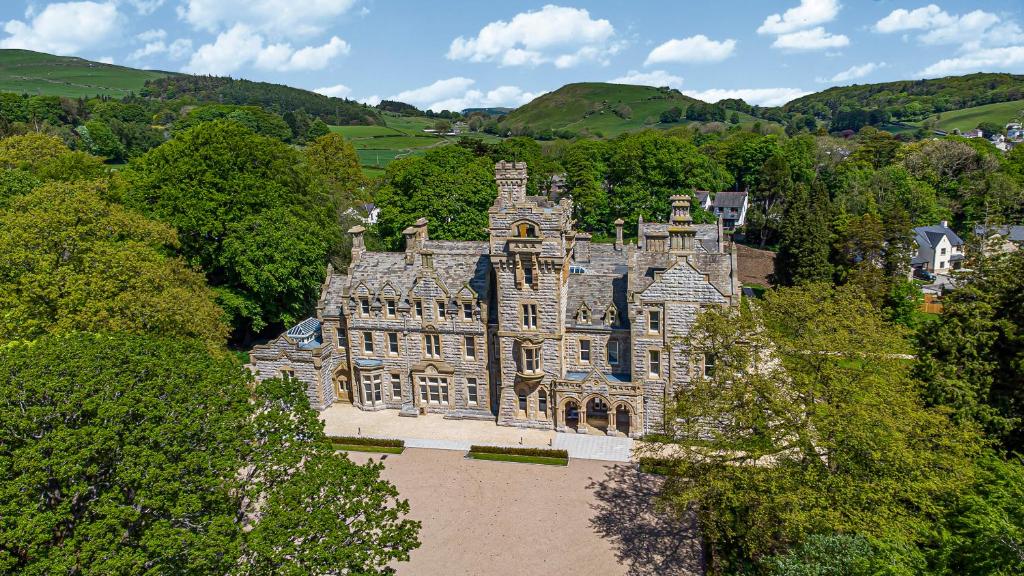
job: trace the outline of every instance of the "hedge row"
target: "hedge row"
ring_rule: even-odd
[[[544,457],[568,459],[569,457],[567,450],[556,449],[534,448],[508,447],[471,445],[470,452],[481,453]]]
[[[327,436],[332,443],[359,446],[370,446],[389,447],[404,448],[404,440],[398,439],[387,439],[367,437],[333,436]]]

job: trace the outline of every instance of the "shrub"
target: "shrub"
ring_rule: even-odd
[[[372,446],[389,447],[404,448],[404,440],[398,439],[390,439],[366,437],[334,436],[328,436],[328,440],[336,444],[341,444],[357,446]]]
[[[568,459],[569,456],[567,450],[556,449],[534,448],[507,447],[497,446],[484,446],[472,445],[469,452],[481,453],[544,457]]]

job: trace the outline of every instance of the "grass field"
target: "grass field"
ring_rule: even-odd
[[[168,72],[139,70],[85,60],[80,58],[56,56],[25,50],[5,49],[0,51],[0,91],[22,93],[34,95],[53,95],[69,97],[87,97],[100,95],[120,98],[141,89],[146,80],[168,76]]]
[[[506,454],[493,454],[487,453],[469,452],[468,456],[474,459],[481,460],[537,464],[560,466],[568,466],[568,458],[558,458],[535,456],[529,456]]]
[[[949,111],[934,115],[929,118],[935,120],[937,129],[945,131],[951,131],[955,129],[962,131],[974,129],[982,122],[992,122],[1003,125],[1016,118],[1024,116],[1024,100],[991,104],[953,111]]]

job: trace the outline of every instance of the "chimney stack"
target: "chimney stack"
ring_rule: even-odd
[[[418,232],[416,228],[412,226],[409,226],[402,232],[405,240],[405,262],[406,266],[410,266],[414,264],[415,260],[415,255],[418,249]]]
[[[524,202],[526,196],[527,174],[527,166],[525,162],[512,162],[502,161],[495,164],[495,178],[499,192],[499,201],[503,203],[512,204]]]
[[[365,251],[364,239],[363,236],[365,229],[362,225],[356,225],[348,230],[348,232],[352,238],[351,262],[354,263],[358,261],[360,257]]]
[[[616,238],[614,247],[616,251],[621,251],[623,247],[623,228],[624,222],[620,217],[613,222],[616,228]]]
[[[590,262],[591,258],[591,242],[592,236],[588,233],[576,233],[575,242],[573,252],[575,262]]]

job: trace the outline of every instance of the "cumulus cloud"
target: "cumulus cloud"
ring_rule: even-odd
[[[826,49],[841,48],[849,45],[849,38],[845,35],[826,32],[822,27],[779,35],[772,45],[773,47],[793,51],[809,51]]]
[[[797,88],[753,88],[749,89],[710,89],[701,91],[691,90],[683,90],[683,94],[708,102],[717,102],[723,99],[739,98],[752,105],[767,106],[780,106],[790,101],[811,93]]]
[[[422,108],[436,111],[449,110],[456,111],[472,107],[497,107],[501,106],[514,107],[524,104],[537,97],[539,93],[527,92],[516,86],[502,86],[486,91],[471,88],[476,81],[460,76],[436,81],[428,86],[407,90],[386,98],[388,99],[412,104]]]
[[[649,54],[645,62],[645,66],[660,63],[713,62],[721,61],[732,55],[737,42],[731,38],[723,41],[714,41],[703,34],[681,39],[672,39],[654,48]]]
[[[337,84],[337,85],[322,87],[314,89],[314,92],[327,96],[343,98],[347,96],[351,93],[351,89],[349,87],[342,84]]]
[[[143,42],[151,42],[165,39],[168,33],[163,29],[150,29],[136,35],[136,40]]]
[[[263,36],[244,24],[236,24],[230,30],[220,33],[214,42],[199,47],[193,54],[184,71],[194,73],[229,74],[249,64],[265,69],[280,71],[311,70],[324,69],[334,57],[347,54],[350,48],[347,42],[335,36],[322,46],[311,46],[295,49],[288,43],[265,45]]]
[[[89,1],[48,4],[42,11],[35,13],[30,8],[26,13],[26,21],[18,20],[7,21],[4,25],[4,30],[8,35],[0,41],[0,48],[18,48],[65,55],[77,53],[85,49],[103,45],[113,38],[121,27],[121,16],[114,1],[100,3]]]
[[[913,30],[922,30],[936,27],[947,26],[953,23],[953,18],[934,3],[924,7],[912,10],[900,9],[893,10],[890,14],[880,20],[873,26],[877,32],[886,33]]]
[[[922,77],[936,77],[982,71],[1015,69],[1020,66],[1024,65],[1024,46],[1011,46],[1006,47],[982,49],[955,57],[941,60],[927,67],[918,74]]]
[[[615,29],[607,19],[592,19],[587,10],[553,5],[547,5],[539,10],[520,13],[507,22],[501,20],[489,23],[480,30],[475,37],[459,36],[450,43],[447,59],[475,62],[498,62],[504,66],[536,65],[550,63],[560,68],[569,68],[585,61],[607,62],[607,58],[622,49],[622,44],[614,41]]]
[[[761,34],[785,34],[832,21],[838,13],[841,7],[838,0],[802,0],[798,6],[788,9],[782,14],[772,14],[767,17],[757,31]]]
[[[375,106],[381,102],[382,98],[378,95],[374,94],[374,95],[367,96],[356,99],[362,103],[371,106]]]
[[[164,0],[127,0],[129,4],[133,6],[140,15],[148,15],[152,13],[164,4]]]
[[[291,38],[312,36],[324,32],[333,20],[347,11],[355,4],[355,0],[306,0],[300,3],[293,0],[185,0],[178,8],[178,16],[196,29],[214,32],[240,24],[274,38],[286,37]]]
[[[977,48],[982,45],[995,46],[1018,43],[1022,30],[1013,20],[1005,21],[996,14],[980,10],[975,10],[962,15],[948,13],[935,4],[913,10],[897,9],[874,24],[874,30],[880,33],[889,33],[915,31],[920,32],[917,38],[921,43],[934,45],[949,44],[960,44],[966,49]]]
[[[679,76],[673,75],[663,70],[655,70],[644,72],[634,70],[630,70],[627,74],[611,80],[608,82],[619,84],[643,85],[648,86],[661,87],[665,86],[680,89],[683,83],[683,78]]]
[[[876,70],[888,65],[884,62],[874,63],[873,61],[865,64],[853,66],[836,74],[830,78],[818,78],[817,81],[822,83],[831,82],[846,82],[867,76]]]

